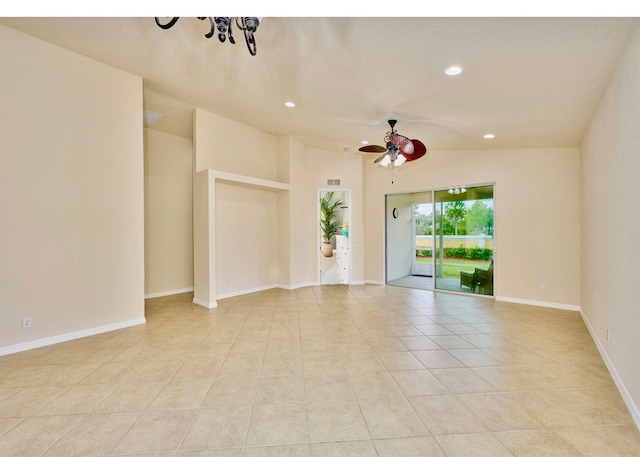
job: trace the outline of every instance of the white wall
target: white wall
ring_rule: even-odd
[[[256,129],[221,116],[196,108],[194,119],[194,168],[196,172],[207,169],[213,169],[246,176],[276,181],[282,179],[278,172],[278,164],[283,162],[278,155],[278,140],[276,136]]]
[[[215,286],[216,282],[215,269],[216,263],[215,250],[215,181],[208,170],[204,170],[195,174],[193,178],[193,229],[194,295],[194,302],[206,307],[216,306],[215,301]],[[214,192],[209,192],[212,187]]]
[[[308,285],[317,284],[318,274],[317,240],[319,235],[317,212],[317,188],[315,183],[309,185],[314,172],[310,165],[310,153],[304,145],[295,139],[291,139],[290,150],[290,182],[291,186],[290,197],[291,243],[290,263],[291,267],[291,287],[297,287]]]
[[[413,262],[413,239],[412,216],[413,210],[411,194],[394,194],[387,196],[386,205],[386,245],[387,281],[391,281],[411,274]],[[394,208],[398,208],[398,217],[394,218],[392,214]]]
[[[194,154],[193,165],[195,173],[210,169],[287,184],[290,191],[276,192],[270,197],[257,190],[250,194],[243,191],[237,198],[246,198],[246,206],[253,200],[252,212],[263,215],[257,220],[251,220],[237,211],[233,204],[233,189],[228,189],[214,202],[199,201],[199,192],[194,192],[194,208],[220,207],[225,213],[215,214],[216,253],[213,258],[209,247],[199,245],[198,236],[194,236],[195,263],[194,280],[197,302],[212,304],[211,290],[216,289],[215,296],[228,296],[275,285],[287,288],[294,288],[317,283],[318,267],[318,189],[327,188],[327,178],[339,178],[342,182],[335,190],[351,189],[350,213],[351,217],[350,235],[352,254],[352,283],[364,282],[364,209],[362,164],[361,155],[307,148],[296,139],[271,135],[197,108],[194,114]],[[197,295],[199,286],[210,280],[212,272],[216,277],[206,299]],[[200,216],[195,212],[195,233],[206,237],[206,217],[199,222]],[[233,223],[248,224],[248,229],[230,231],[222,218]],[[246,255],[232,257],[228,246],[235,246],[236,253],[244,245],[252,246],[252,250],[242,250]],[[221,270],[205,272],[198,265],[214,265]],[[201,187],[195,182],[197,188],[208,186],[203,176]],[[275,263],[266,260],[273,254],[276,259]]]
[[[579,307],[579,268],[580,262],[579,231],[579,154],[577,148],[559,148],[555,149],[459,151],[432,151],[427,157],[403,165],[394,171],[393,181],[390,169],[378,166],[365,159],[367,195],[367,279],[373,282],[384,282],[384,194],[419,191],[453,186],[495,183],[495,188],[496,294],[499,298],[526,303],[575,308]],[[539,293],[539,285],[546,285],[546,293]]]
[[[216,246],[216,290],[218,296],[224,296],[239,292],[273,287],[277,282],[278,271],[277,256],[278,247],[277,238],[278,205],[276,192],[250,188],[236,185],[218,183],[215,190],[216,202],[215,220]]]
[[[601,351],[617,381],[638,426],[640,427],[640,365],[638,361],[638,349],[640,345],[640,256],[640,239],[637,234],[640,222],[640,156],[637,149],[640,144],[640,53],[640,29],[636,31],[593,118],[581,148],[581,237],[582,257],[581,298],[583,314]]]
[[[192,140],[151,129],[144,129],[145,139],[145,295],[149,297],[172,294],[193,289],[193,244],[192,201]]]
[[[216,183],[213,170],[256,180],[286,183],[288,168],[287,144],[277,137],[197,108],[194,114],[194,137],[193,160],[195,176],[194,199],[194,302],[209,307],[214,306],[217,299],[272,287],[286,280],[281,273],[289,268],[287,254],[289,239],[279,234],[277,230],[288,227],[289,208],[287,196],[278,196],[280,192],[249,187],[227,181]],[[282,252],[278,249],[279,244],[287,243]]]
[[[347,189],[351,190],[349,206],[350,218],[349,237],[351,245],[351,269],[350,284],[364,283],[364,228],[364,207],[363,180],[360,155],[326,150],[309,149],[306,158],[307,170],[304,182],[300,182],[295,187],[292,180],[292,193],[303,192],[307,197],[304,202],[299,202],[298,216],[308,221],[305,227],[309,227],[313,224],[314,236],[308,247],[305,246],[300,254],[309,265],[304,271],[313,271],[314,277],[301,278],[301,282],[317,281],[318,269],[318,256],[321,255],[318,242],[319,238],[318,189],[339,191]],[[327,186],[327,179],[341,179],[341,186]],[[300,219],[292,218],[294,222]]]
[[[2,188],[0,199],[0,351],[5,353],[144,322],[144,235],[142,79],[7,28],[0,25],[0,97],[3,114],[0,130],[3,151],[0,155],[0,181]],[[33,326],[27,330],[22,328],[23,317],[33,318]]]

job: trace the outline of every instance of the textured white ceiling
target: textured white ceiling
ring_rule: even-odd
[[[240,35],[235,45],[204,38],[209,23],[192,18],[181,18],[171,30],[159,29],[152,18],[111,18],[0,18],[1,23],[142,77],[145,85],[145,107],[164,114],[155,128],[184,136],[191,136],[191,110],[197,106],[271,133],[291,135],[316,148],[356,151],[362,139],[380,145],[390,117],[398,120],[397,129],[403,135],[422,140],[429,149],[525,148],[578,146],[590,119],[632,30],[638,25],[638,18],[380,18],[265,17],[256,34],[258,54],[251,57]],[[443,70],[454,63],[463,67],[463,74],[447,78]],[[295,100],[296,109],[285,108],[284,100]],[[490,131],[497,137],[488,141],[481,136]],[[369,126],[377,121],[382,127]]]

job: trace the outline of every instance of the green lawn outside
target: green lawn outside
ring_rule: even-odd
[[[461,271],[468,271],[472,272],[476,268],[487,269],[491,262],[489,261],[482,261],[466,259],[444,258],[444,264],[443,275],[451,277],[459,277]],[[416,257],[417,263],[432,263],[432,258],[430,257]]]

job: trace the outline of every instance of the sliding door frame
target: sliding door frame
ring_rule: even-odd
[[[496,275],[498,259],[497,224],[498,217],[496,209],[497,195],[497,187],[495,182],[485,182],[466,185],[459,184],[423,190],[385,194],[385,200],[384,209],[385,213],[384,220],[384,234],[385,238],[384,247],[384,281],[387,285],[389,280],[388,274],[389,260],[388,238],[389,232],[388,227],[389,219],[388,196],[406,195],[422,193],[431,193],[432,217],[432,265],[433,291],[444,292],[467,295],[478,296],[496,296],[497,284],[497,275]],[[469,189],[480,187],[489,187],[491,186],[493,190],[493,232],[492,236],[493,248],[493,295],[487,295],[464,291],[458,291],[436,288],[437,282],[437,262],[439,253],[437,251],[436,209],[436,192],[443,191],[447,191],[451,188],[462,187]],[[415,245],[415,224],[412,217],[413,226],[412,231],[413,244]],[[415,257],[415,246],[413,246],[413,254]]]

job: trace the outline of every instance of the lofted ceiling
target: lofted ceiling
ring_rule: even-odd
[[[163,114],[154,128],[191,138],[193,107],[198,107],[273,134],[293,136],[311,147],[357,153],[362,140],[381,145],[390,117],[399,120],[396,129],[405,136],[421,139],[430,150],[561,147],[578,146],[626,43],[639,19],[630,17],[492,18],[378,17],[264,17],[256,34],[257,55],[251,57],[240,34],[235,45],[205,38],[209,23],[184,17],[170,30],[161,30],[151,17],[76,17],[36,18],[4,17],[0,23],[144,78],[144,108]],[[446,76],[443,71],[452,64],[464,68],[459,76]],[[288,99],[296,103],[295,109],[283,106]],[[491,141],[482,137],[488,132],[497,135]]]

